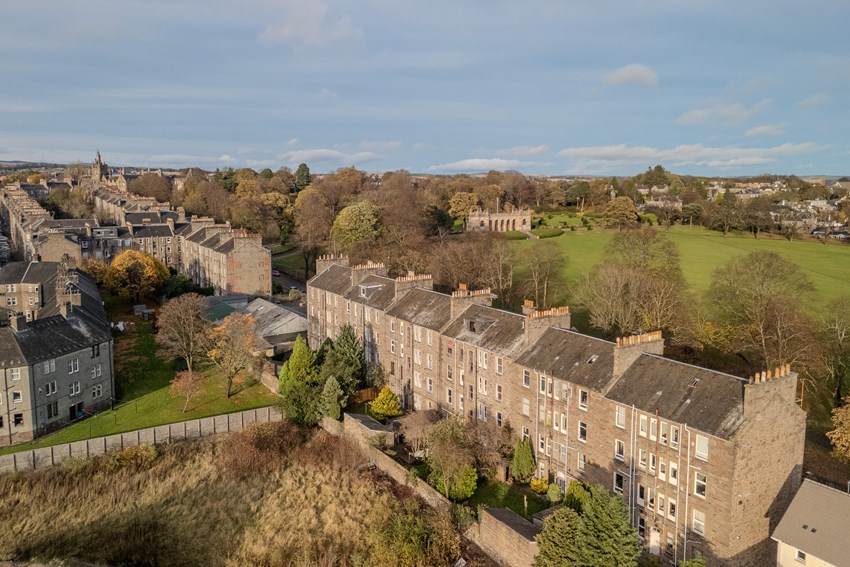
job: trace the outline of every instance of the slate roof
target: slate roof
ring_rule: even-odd
[[[850,494],[827,487],[805,478],[800,488],[772,535],[772,539],[789,545],[829,564],[837,566],[850,566],[850,556],[847,551],[847,542],[850,537]]]
[[[108,329],[81,311],[76,311],[71,313],[67,319],[59,315],[33,321],[27,323],[26,327],[16,332],[10,328],[24,359],[31,364],[84,349],[96,344],[107,342],[112,338]]]
[[[343,294],[345,298],[386,312],[395,300],[395,281],[390,278],[371,274],[364,277],[356,286],[350,287],[347,293]],[[360,286],[366,286],[366,297],[360,296]]]
[[[314,276],[309,282],[310,286],[344,296],[351,287],[351,269],[337,264],[333,264],[321,273]]]
[[[420,288],[413,288],[386,313],[393,317],[397,317],[417,325],[434,330],[440,330],[449,323],[451,312],[451,298],[447,295]]]
[[[664,418],[679,422],[721,438],[729,438],[743,421],[743,394],[745,379],[674,361],[653,354],[642,354],[625,372],[607,394],[607,398],[649,413],[657,412]]]
[[[459,316],[454,319],[444,330],[443,334],[486,350],[510,357],[517,355],[526,344],[524,325],[525,317],[520,315],[481,305],[471,305]],[[474,321],[475,330],[470,330],[469,321]]]
[[[166,224],[149,224],[141,226],[132,226],[132,233],[134,238],[151,238],[168,237],[173,236],[173,232],[170,226]]]
[[[613,375],[614,359],[614,347],[613,343],[584,335],[565,329],[549,328],[543,332],[542,336],[522,353],[516,362],[527,368],[535,369],[553,376],[599,392],[611,381]]]

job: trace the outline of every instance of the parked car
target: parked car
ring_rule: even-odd
[[[271,271],[272,275],[275,276],[281,276],[282,274],[280,270],[276,268],[273,268]]]

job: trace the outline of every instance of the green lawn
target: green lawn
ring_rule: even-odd
[[[303,275],[304,269],[304,260],[302,254],[296,251],[295,253],[290,252],[288,254],[276,256],[272,258],[272,263],[275,267],[287,269]]]
[[[549,501],[527,488],[496,481],[486,481],[479,484],[476,491],[467,503],[473,509],[480,504],[493,508],[508,508],[531,521],[534,514],[549,507]],[[524,510],[524,496],[527,496],[528,508],[528,515],[526,516]]]
[[[828,300],[850,291],[850,245],[836,242],[825,245],[810,239],[790,241],[770,236],[762,236],[757,240],[746,234],[731,234],[725,238],[718,232],[699,227],[676,226],[669,229],[659,229],[678,245],[683,273],[691,289],[699,293],[705,292],[709,287],[714,270],[731,259],[758,250],[773,251],[798,265],[809,277],[816,288],[819,304],[815,310],[820,309]],[[615,232],[596,228],[591,231],[584,230],[566,231],[564,235],[552,239],[520,241],[511,244],[525,253],[544,242],[557,242],[562,248],[567,261],[560,271],[566,284],[573,284],[578,277],[603,259],[605,248]]]
[[[17,445],[0,450],[0,454],[59,444],[170,423],[272,405],[278,398],[260,383],[240,381],[234,384],[235,395],[226,398],[226,381],[216,369],[206,369],[203,393],[191,399],[187,412],[182,412],[184,399],[171,397],[169,385],[175,373],[174,366],[158,357],[152,324],[137,320],[135,327],[115,336],[116,397],[122,402],[117,402],[114,410],[104,412],[69,426],[32,443]],[[106,302],[111,313],[123,308]],[[123,315],[124,320],[133,318]]]

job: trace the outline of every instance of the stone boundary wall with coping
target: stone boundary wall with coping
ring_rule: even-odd
[[[196,419],[64,444],[19,452],[0,456],[0,474],[36,469],[56,465],[69,458],[86,458],[108,454],[128,447],[147,443],[152,444],[160,444],[241,430],[255,423],[277,422],[282,420],[282,414],[272,406],[228,414]]]

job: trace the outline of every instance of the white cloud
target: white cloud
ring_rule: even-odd
[[[223,154],[225,155],[221,155],[218,159],[223,162],[229,163],[235,161],[233,157],[232,156],[228,154]]]
[[[359,146],[365,150],[388,151],[392,151],[397,149],[401,146],[401,142],[396,140],[364,140],[360,142]]]
[[[505,170],[531,166],[547,165],[539,162],[523,161],[514,159],[492,158],[470,158],[449,163],[429,166],[429,171],[476,171]]]
[[[322,88],[318,93],[318,97],[322,99],[337,98],[339,95],[335,92],[326,88]]]
[[[818,93],[809,97],[798,102],[798,105],[805,107],[810,107],[817,106],[823,104],[829,100],[829,96],[824,93]]]
[[[825,147],[814,143],[800,143],[761,148],[746,148],[738,146],[727,146],[713,147],[700,144],[680,145],[666,150],[648,146],[628,146],[624,145],[568,148],[562,150],[557,154],[562,157],[575,158],[578,162],[574,169],[595,170],[610,170],[617,166],[638,164],[642,166],[652,163],[662,163],[666,166],[699,166],[715,168],[726,168],[758,165],[775,162],[781,157],[815,152]]]
[[[536,156],[540,155],[550,149],[545,145],[541,145],[537,146],[521,146],[497,150],[494,155],[500,156],[513,157]]]
[[[353,24],[348,17],[344,17],[330,24],[327,19],[329,9],[326,0],[289,0],[282,3],[284,11],[280,18],[263,29],[258,36],[259,41],[266,43],[290,43],[300,47],[318,47],[333,43],[355,40],[362,36],[362,31]]]
[[[312,163],[316,162],[325,163],[330,163],[342,166],[350,166],[375,161],[381,159],[379,155],[372,152],[364,152],[346,153],[333,149],[310,149],[289,151],[279,155],[279,159],[290,165],[297,165],[301,163]]]
[[[754,127],[748,130],[744,135],[747,137],[758,137],[779,136],[785,133],[785,124],[767,124]]]
[[[739,102],[733,103],[716,103],[711,106],[704,108],[691,110],[681,114],[675,121],[678,125],[699,125],[708,123],[723,122],[729,124],[738,124],[756,115],[769,109],[772,105],[771,99],[764,99],[747,108]]]
[[[635,84],[647,87],[651,87],[657,85],[657,75],[650,67],[640,64],[629,64],[612,72],[605,77],[605,83],[612,86],[631,84]]]
[[[298,145],[299,142],[299,138],[295,137],[289,139],[286,143],[287,146],[292,147]]]

